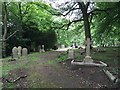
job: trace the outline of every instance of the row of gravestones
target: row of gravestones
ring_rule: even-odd
[[[23,48],[20,46],[19,45],[17,49],[17,47],[13,47],[12,51],[12,55],[13,59],[16,59],[21,57],[22,56],[27,56],[28,52],[28,49],[27,48]]]

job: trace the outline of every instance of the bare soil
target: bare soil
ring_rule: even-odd
[[[36,85],[36,88],[44,87],[45,88],[115,88],[114,84],[109,80],[107,76],[103,73],[102,68],[96,67],[88,67],[84,66],[82,67],[70,64],[71,60],[67,60],[69,61],[58,63],[60,62],[56,62],[55,57],[56,59],[61,52],[56,51],[52,51],[47,53],[41,54],[40,55],[40,60],[38,60],[34,63],[27,69],[17,69],[13,71],[10,71],[9,74],[10,74],[8,79],[11,80],[15,80],[15,78],[26,75],[28,76],[26,78],[22,78],[19,80],[15,82],[16,86],[16,88],[34,88]],[[47,63],[52,60],[55,61],[54,64],[52,63],[53,64]],[[3,77],[3,84],[4,84],[8,83]]]

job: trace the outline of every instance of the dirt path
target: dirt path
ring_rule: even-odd
[[[72,66],[69,61],[62,63],[60,63],[56,62],[56,59],[61,52],[55,51],[51,51],[46,53],[40,54],[40,60],[35,61],[27,70],[23,70],[23,71],[18,69],[19,73],[27,74],[28,75],[27,78],[23,79],[19,80],[21,81],[16,82],[18,86],[16,87],[21,88],[21,87],[24,88],[103,88],[101,87],[111,88],[111,87],[113,88],[114,86],[104,74],[101,68],[93,67],[95,68],[86,67],[88,68],[82,67],[82,68],[78,66]],[[14,71],[15,74],[18,71]]]
[[[70,61],[69,61],[65,63],[57,63],[51,64],[46,62],[49,62],[51,60],[53,60],[53,62],[60,52],[53,51],[55,52],[51,52],[46,54],[41,55],[41,60],[36,64],[32,66],[34,67],[31,67],[29,74],[37,73],[37,75],[40,75],[40,80],[45,81],[46,81],[51,85],[48,85],[48,87],[52,85],[54,86],[52,87],[63,88],[92,88],[109,87],[113,87],[113,85],[112,84],[104,74],[102,71],[102,69],[98,68],[80,68],[75,66],[71,66]],[[38,81],[34,83],[39,83],[39,81]],[[39,80],[39,77],[36,79]]]

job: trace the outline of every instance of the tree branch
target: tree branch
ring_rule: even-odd
[[[18,30],[16,31],[6,38],[5,40],[7,40],[18,32],[20,30]]]
[[[66,16],[72,11],[80,9],[81,8],[72,8],[74,9],[70,9],[65,15],[63,14],[61,15]]]
[[[87,2],[86,6],[86,10],[87,10],[89,5],[90,5],[90,2]]]
[[[30,8],[30,6],[26,6],[26,8],[22,15],[22,17],[24,17]]]
[[[81,18],[82,19],[74,20],[72,21],[59,27],[53,27],[51,28],[56,28],[61,29],[65,27],[66,26],[68,27],[66,29],[68,30],[70,25],[73,23],[79,22],[84,20]]]
[[[109,9],[102,9],[104,10],[99,9],[95,9],[89,12],[88,15],[89,15],[95,12],[104,12],[108,14],[108,12],[106,12],[112,8],[107,8]]]

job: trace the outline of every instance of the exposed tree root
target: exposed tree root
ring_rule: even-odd
[[[14,83],[19,80],[23,78],[26,78],[28,76],[26,75],[22,76],[20,76],[14,80],[12,80],[12,81],[6,78],[3,78],[9,83]]]

